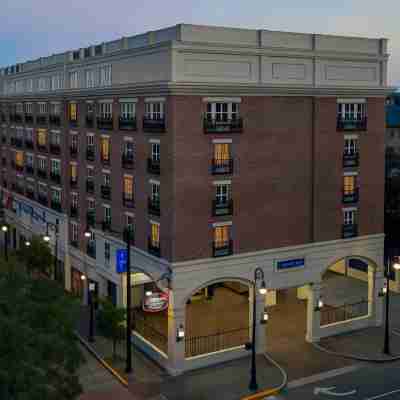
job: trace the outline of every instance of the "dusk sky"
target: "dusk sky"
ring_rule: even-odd
[[[102,1],[94,0],[1,0],[0,11],[0,66],[5,66],[28,60],[117,38],[123,36],[128,36],[180,23],[187,23],[302,32],[365,36],[376,38],[384,37],[389,39],[389,51],[391,55],[389,66],[389,85],[400,86],[400,25],[399,20],[400,4],[398,0],[371,1],[367,0],[338,0],[334,2],[311,0],[282,0],[278,1],[258,0],[247,1],[209,0],[171,0],[167,1],[127,0]]]

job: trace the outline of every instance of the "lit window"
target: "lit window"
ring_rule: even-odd
[[[214,228],[214,244],[216,248],[220,248],[223,247],[228,246],[230,238],[229,233],[230,235],[230,231],[229,226],[220,226]]]
[[[348,194],[349,195],[354,193],[356,189],[356,176],[352,175],[353,176],[344,176],[343,178],[343,182],[344,188],[343,186],[344,192],[344,194]]]
[[[110,139],[107,137],[102,137],[100,141],[101,153],[101,157],[102,161],[110,162]]]
[[[133,200],[133,177],[131,176],[124,176],[123,184],[124,188],[124,198],[128,200]]]
[[[214,146],[214,159],[218,161],[228,161],[230,158],[230,144],[228,143],[215,143]]]
[[[75,103],[69,103],[69,120],[72,122],[76,122],[77,120],[77,104]]]
[[[46,146],[47,144],[47,130],[45,129],[38,129],[37,132],[37,141],[39,146]]]
[[[160,228],[159,224],[153,223],[151,223],[151,245],[154,247],[159,247],[160,239]]]

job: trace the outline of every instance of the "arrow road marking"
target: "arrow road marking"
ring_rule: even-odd
[[[340,397],[349,396],[354,394],[357,392],[355,388],[351,391],[339,393],[332,391],[337,387],[335,386],[332,387],[326,387],[328,388],[320,387],[316,387],[314,390],[314,395],[318,395],[320,394],[333,396]]]

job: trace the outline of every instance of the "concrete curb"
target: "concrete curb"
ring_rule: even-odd
[[[77,338],[80,342],[97,360],[104,368],[108,370],[108,372],[116,378],[123,386],[127,388],[128,386],[128,381],[124,378],[114,369],[94,350],[92,346],[75,331],[74,333]]]
[[[283,377],[283,381],[282,384],[274,388],[266,389],[263,390],[254,394],[244,397],[241,398],[241,400],[261,400],[268,396],[277,394],[283,389],[287,386],[288,377],[286,371],[273,359],[266,353],[263,353],[264,357],[280,371]]]

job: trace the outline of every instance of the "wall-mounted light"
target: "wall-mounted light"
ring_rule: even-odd
[[[267,291],[265,281],[263,280],[259,289],[259,293],[262,295],[266,295]]]
[[[386,283],[385,283],[378,295],[379,295],[379,297],[385,296],[387,293],[387,288]]]
[[[184,339],[185,335],[185,333],[184,328],[182,324],[181,323],[177,330],[177,339],[176,337],[177,342],[178,342]]]
[[[86,280],[86,277],[83,273],[80,278],[82,281]]]
[[[95,291],[95,283],[89,283],[89,291],[91,292]]]
[[[91,237],[91,233],[89,229],[87,228],[84,233],[84,237],[86,238],[90,238]]]
[[[314,310],[316,311],[320,311],[323,308],[324,304],[324,303],[321,297],[318,300],[317,306],[316,306]]]
[[[264,310],[262,316],[260,323],[262,324],[266,324],[267,323],[269,319],[269,315],[266,310]]]
[[[150,291],[146,291],[145,294],[147,296],[151,296],[152,295],[152,291],[148,290]]]
[[[8,226],[4,225],[1,227],[1,229],[3,232],[7,232],[8,230]]]
[[[26,241],[25,244],[26,247],[30,247],[31,244],[30,241]]]
[[[400,270],[400,262],[398,261],[397,261],[393,264],[393,268],[396,270]]]
[[[43,239],[45,242],[49,242],[50,241],[50,237],[47,233],[46,235],[44,235]]]

